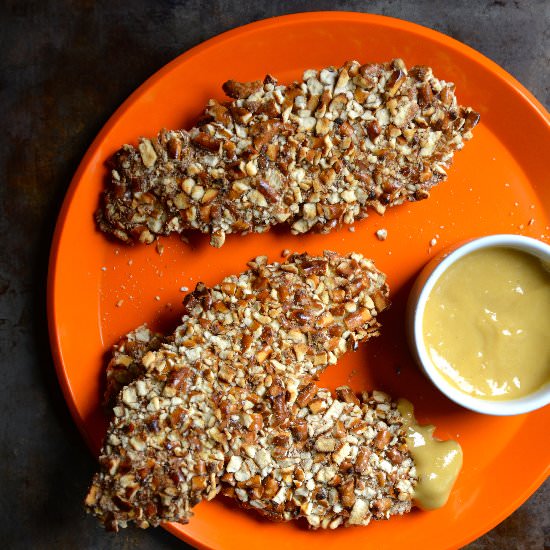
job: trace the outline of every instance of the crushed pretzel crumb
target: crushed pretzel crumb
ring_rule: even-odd
[[[377,230],[375,234],[378,240],[383,241],[385,241],[387,238],[388,233],[387,229],[382,228],[382,229]]]

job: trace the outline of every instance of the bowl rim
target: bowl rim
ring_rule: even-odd
[[[409,302],[409,317],[413,319],[409,326],[409,342],[413,349],[413,354],[425,374],[430,380],[443,394],[456,403],[475,412],[492,415],[515,415],[529,412],[550,404],[550,380],[535,392],[523,397],[507,400],[486,400],[468,395],[449,383],[437,369],[429,357],[423,338],[423,321],[427,300],[435,285],[448,268],[462,258],[476,251],[489,248],[510,248],[519,250],[537,257],[550,265],[550,245],[531,237],[511,234],[496,234],[473,239],[452,247],[443,252],[426,265],[416,281],[424,281],[420,288],[413,289]]]

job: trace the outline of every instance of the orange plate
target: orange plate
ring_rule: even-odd
[[[424,548],[431,540],[441,548],[459,547],[486,532],[518,507],[548,475],[550,449],[544,436],[550,421],[550,408],[518,417],[500,418],[474,414],[445,399],[426,380],[413,363],[406,346],[404,330],[404,306],[413,278],[434,253],[456,241],[493,233],[506,232],[526,234],[548,242],[550,194],[546,154],[550,149],[548,114],[529,92],[499,67],[475,51],[437,32],[395,19],[364,14],[332,12],[291,15],[251,24],[216,37],[180,56],[148,80],[119,108],[94,141],[77,171],[62,208],[51,253],[49,288],[49,316],[52,348],[61,384],[73,417],[92,448],[97,451],[106,426],[99,406],[104,352],[127,331],[144,322],[165,330],[176,327],[185,286],[191,288],[200,280],[211,286],[227,275],[245,270],[247,259],[267,253],[270,261],[279,260],[282,249],[319,253],[326,248],[344,253],[355,250],[373,259],[388,276],[394,306],[383,317],[383,336],[345,357],[321,377],[321,383],[333,388],[345,382],[357,390],[377,388],[413,401],[421,422],[436,424],[439,438],[458,438],[464,450],[464,467],[447,506],[434,512],[414,511],[404,517],[372,523],[368,528],[309,531],[298,523],[277,524],[262,520],[222,498],[200,504],[189,525],[167,524],[167,530],[198,547],[232,549],[274,547],[279,549],[307,547],[338,548],[394,548],[406,541],[407,548]],[[461,104],[474,106],[483,116],[472,141],[458,155],[447,182],[434,189],[431,199],[390,209],[383,218],[375,214],[355,225],[355,233],[344,228],[327,236],[309,235],[296,237],[281,229],[264,235],[230,236],[222,249],[210,248],[207,238],[193,236],[189,246],[174,238],[163,238],[164,252],[161,256],[153,246],[128,247],[109,241],[96,230],[92,218],[106,172],[104,162],[121,144],[154,134],[162,127],[190,127],[209,97],[222,98],[221,85],[226,79],[253,80],[271,73],[284,83],[300,77],[305,68],[340,65],[347,60],[384,61],[401,56],[408,66],[427,63],[438,77],[455,82]],[[382,227],[388,230],[387,241],[379,242],[373,234]]]

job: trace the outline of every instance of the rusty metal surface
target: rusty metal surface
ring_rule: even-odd
[[[129,529],[117,535],[107,534],[83,512],[81,501],[95,464],[73,424],[58,387],[49,350],[45,309],[45,285],[49,247],[57,213],[74,170],[96,133],[120,103],[150,75],[181,52],[227,29],[270,16],[307,10],[342,9],[385,14],[413,21],[439,30],[478,49],[514,75],[548,107],[550,103],[550,2],[543,0],[463,0],[454,2],[393,0],[353,1],[333,0],[301,1],[263,0],[236,2],[217,0],[211,2],[166,0],[125,2],[84,0],[80,1],[4,0],[0,9],[0,100],[2,122],[0,161],[2,167],[0,233],[5,241],[0,248],[0,348],[2,363],[0,442],[0,545],[4,548],[108,549],[185,548],[184,544],[160,529],[144,531]],[[550,485],[548,481],[529,501],[498,527],[468,547],[472,550],[495,548],[541,549],[550,547]]]

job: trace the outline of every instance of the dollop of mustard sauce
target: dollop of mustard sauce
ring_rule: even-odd
[[[398,409],[404,420],[404,425],[407,431],[406,439],[408,447],[414,461],[418,478],[413,497],[416,505],[425,510],[430,510],[442,507],[447,502],[449,495],[462,466],[463,458],[462,450],[459,444],[454,440],[441,441],[433,437],[435,427],[431,425],[419,426],[415,418],[413,406],[407,399],[398,399]]]

